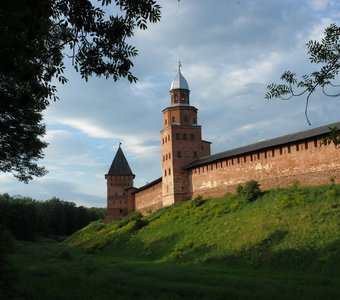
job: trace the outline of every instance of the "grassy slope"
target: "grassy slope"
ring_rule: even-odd
[[[261,265],[276,265],[284,267],[297,266],[309,269],[322,270],[329,272],[340,269],[340,185],[331,189],[327,187],[319,188],[293,188],[268,192],[254,202],[245,203],[238,197],[232,196],[204,201],[202,205],[192,200],[159,211],[141,220],[133,221],[124,226],[117,223],[105,224],[98,222],[92,224],[70,237],[66,242],[67,246],[83,248],[90,252],[101,250],[107,253],[131,258],[161,261],[204,262],[222,262],[228,264],[242,264],[257,267]]]
[[[204,201],[190,201],[163,209],[142,219],[136,213],[123,221],[107,224],[95,222],[71,236],[63,244],[27,243],[20,244],[10,258],[17,271],[17,279],[14,287],[16,294],[31,299],[253,299],[340,299],[340,186],[315,188],[295,188],[267,192],[253,203],[244,203],[240,197],[232,196]]]

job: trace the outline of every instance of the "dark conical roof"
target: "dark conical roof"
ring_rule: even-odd
[[[126,175],[130,175],[134,176],[134,175],[131,170],[126,158],[120,146],[119,147],[113,160],[110,168],[107,175],[115,175],[119,176]]]

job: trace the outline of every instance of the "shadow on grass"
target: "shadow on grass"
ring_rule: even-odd
[[[329,275],[334,275],[339,276],[340,264],[340,239],[331,244],[324,247],[316,249],[312,248],[277,250],[273,248],[283,240],[289,232],[284,230],[276,230],[266,238],[259,243],[245,250],[241,251],[235,255],[227,255],[219,257],[208,258],[204,263],[209,263],[227,266],[237,266],[250,267],[255,269],[262,268],[282,268],[288,270],[313,271],[326,273]]]
[[[203,264],[195,263],[195,259],[208,253],[213,249],[207,247],[196,247],[190,242],[179,244],[179,235],[169,235],[150,244],[153,254],[145,259],[139,255],[139,251],[145,251],[144,245],[136,241],[119,249],[117,244],[112,244],[112,248],[100,253],[86,254],[77,250],[70,250],[72,260],[66,260],[59,254],[66,250],[58,244],[25,244],[25,247],[17,249],[12,257],[18,275],[14,284],[17,294],[24,299],[278,299],[340,299],[340,275],[334,276],[339,266],[339,242],[313,253],[302,251],[286,251],[279,253],[273,253],[273,246],[286,238],[287,232],[277,230],[252,248],[233,256],[224,256]],[[334,274],[321,274],[302,267],[317,258],[315,265],[319,267],[326,258],[325,266],[333,265]],[[182,253],[179,257],[170,257],[170,253]],[[327,258],[322,257],[322,253],[327,254]],[[168,259],[160,260],[163,256]]]

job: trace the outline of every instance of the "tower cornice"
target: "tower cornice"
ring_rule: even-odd
[[[178,104],[178,105],[169,106],[163,109],[162,112],[164,112],[168,110],[176,110],[180,109],[181,110],[192,110],[196,112],[199,110],[196,107],[189,105]]]

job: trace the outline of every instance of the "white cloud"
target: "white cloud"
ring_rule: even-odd
[[[45,161],[54,166],[54,170],[59,170],[61,165],[63,169],[72,165],[77,165],[92,166],[95,164],[93,160],[90,155],[90,151],[87,146],[80,142],[77,136],[66,130],[48,130],[45,139],[49,144],[45,152]],[[60,165],[54,165],[59,163]]]
[[[54,121],[58,124],[70,126],[75,128],[93,138],[115,138],[115,134],[99,126],[92,123],[88,120],[84,119],[73,119],[61,118],[63,119],[58,119],[58,121]]]
[[[0,180],[1,184],[5,184],[12,183],[13,181],[13,176],[9,173],[0,173]],[[5,192],[7,191],[2,191]]]
[[[322,37],[323,37],[325,28],[329,26],[332,23],[334,23],[334,20],[330,18],[322,18],[319,23],[316,24],[309,30],[308,35],[308,40],[316,40],[321,41]]]
[[[328,5],[331,1],[329,0],[310,0],[308,1],[312,9],[318,11],[324,10]]]

